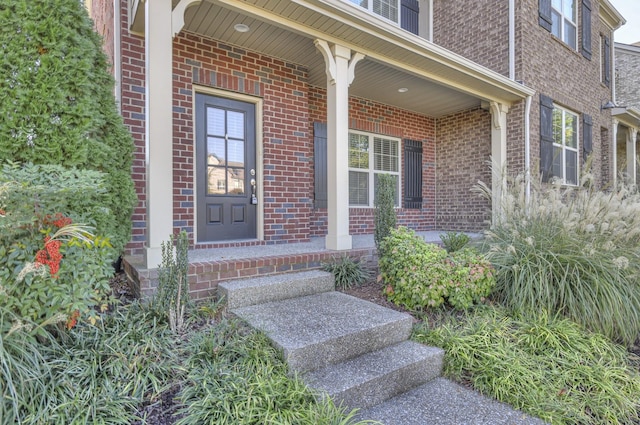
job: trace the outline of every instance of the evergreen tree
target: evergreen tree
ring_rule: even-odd
[[[2,117],[0,128],[0,158],[26,163],[53,164],[106,172],[106,188],[110,194],[102,216],[86,218],[96,222],[97,232],[110,237],[113,246],[120,252],[130,238],[131,216],[135,200],[135,193],[130,175],[133,151],[133,142],[117,110],[113,94],[114,81],[108,71],[108,61],[101,47],[101,38],[94,32],[92,22],[80,0],[3,0],[0,4],[0,44],[3,53],[0,62],[0,113]]]

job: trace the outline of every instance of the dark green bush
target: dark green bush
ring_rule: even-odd
[[[101,48],[101,40],[94,30],[83,3],[76,0],[7,0],[0,3],[0,20],[3,26],[0,37],[3,54],[0,58],[0,79],[3,83],[0,93],[0,115],[4,118],[0,130],[0,158],[26,163],[51,164],[96,170],[105,172],[106,197],[103,214],[114,218],[115,225],[108,228],[98,228],[98,232],[108,237],[119,254],[130,237],[130,219],[135,200],[131,172],[133,144],[114,103],[113,81],[108,71],[108,61]]]
[[[495,283],[492,266],[473,250],[463,250],[448,255],[444,249],[434,244],[427,243],[412,231],[403,227],[392,230],[391,235],[382,243],[384,255],[379,260],[381,277],[386,285],[385,292],[389,300],[412,310],[422,310],[428,307],[437,307],[446,302],[456,309],[465,309],[476,303],[482,302],[491,291]]]
[[[383,255],[381,251],[381,243],[390,233],[396,226],[397,219],[395,209],[395,203],[396,181],[395,177],[387,174],[381,174],[377,176],[377,184],[376,193],[374,199],[374,240],[379,255]]]
[[[331,273],[334,275],[336,287],[346,289],[352,286],[357,286],[365,283],[369,277],[369,273],[365,270],[360,262],[358,262],[347,256],[344,256],[339,259],[322,265],[324,270]]]

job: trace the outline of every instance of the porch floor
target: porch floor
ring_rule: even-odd
[[[237,279],[314,269],[319,269],[324,263],[345,255],[361,262],[367,268],[377,268],[377,256],[373,234],[368,235],[352,235],[352,249],[340,251],[325,249],[325,237],[316,237],[307,242],[268,244],[258,244],[247,246],[240,246],[241,242],[226,243],[221,247],[202,249],[189,250],[189,268],[188,275],[191,298],[202,299],[214,296],[219,282]],[[156,291],[158,278],[157,269],[148,269],[134,259],[125,258],[123,264],[125,270],[132,284],[132,292],[143,299],[150,296]],[[441,231],[416,232],[427,242],[439,243]]]

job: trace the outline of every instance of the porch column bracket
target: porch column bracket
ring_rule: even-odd
[[[357,52],[352,55],[350,49],[337,45],[330,46],[325,40],[317,39],[313,42],[323,56],[325,64],[325,71],[329,82],[332,86],[336,84],[336,76],[337,72],[336,57],[339,57],[348,61],[348,77],[347,82],[349,86],[352,83],[355,77],[355,67],[359,61],[365,58],[365,55]]]
[[[201,4],[202,0],[181,0],[172,11],[172,36],[173,38],[183,29],[185,24],[184,17],[187,8],[193,5]]]
[[[355,77],[355,67],[359,61],[365,58],[365,55],[361,53],[357,52],[355,53],[354,53],[349,62],[348,69],[348,84],[350,85],[353,81]]]
[[[501,118],[502,114],[506,114],[509,108],[505,104],[492,101],[489,105],[490,106],[490,110],[492,117],[492,122],[494,129],[499,130],[502,128]]]

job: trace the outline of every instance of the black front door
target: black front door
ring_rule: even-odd
[[[255,128],[255,104],[200,94],[196,94],[196,128],[197,236],[198,242],[250,239],[256,239],[256,220],[257,208],[255,194],[256,169]]]

